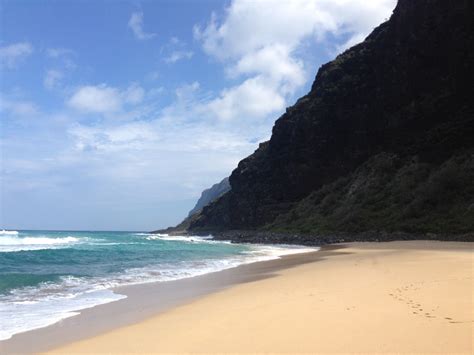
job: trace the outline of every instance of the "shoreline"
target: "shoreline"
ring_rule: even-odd
[[[296,232],[280,232],[261,230],[222,230],[218,229],[212,230],[184,230],[171,227],[166,229],[151,231],[150,234],[167,234],[171,235],[204,236],[213,235],[213,240],[222,241],[230,241],[234,243],[265,244],[281,244],[307,246],[317,246],[346,243],[361,242],[381,242],[404,241],[437,241],[460,242],[474,242],[474,232],[470,232],[454,234],[442,233],[421,233],[397,231],[397,232],[371,230],[362,232],[339,232],[313,233],[303,234]]]
[[[215,240],[229,240],[236,243],[254,243],[277,244],[291,244],[309,246],[317,246],[346,243],[363,242],[382,242],[405,241],[437,241],[460,242],[474,242],[474,233],[452,234],[418,233],[398,232],[376,231],[354,232],[339,232],[315,234],[303,234],[287,232],[279,232],[252,230],[229,230],[212,232]],[[192,231],[189,235],[193,235]],[[199,231],[196,235],[200,235]]]
[[[0,353],[34,353],[47,351],[62,345],[94,336],[121,327],[134,324],[178,306],[212,293],[241,283],[250,282],[273,276],[273,272],[301,264],[316,261],[330,251],[342,248],[342,246],[326,246],[316,251],[294,253],[269,260],[258,261],[239,265],[234,267],[205,274],[181,279],[119,286],[110,289],[115,293],[126,296],[125,298],[79,310],[77,315],[63,319],[46,327],[38,328],[15,334],[10,339],[0,340]],[[31,344],[35,344],[33,350]]]
[[[23,353],[48,351],[52,353],[199,352],[261,352],[354,353],[375,352],[379,353],[426,352],[472,353],[474,332],[473,277],[474,243],[431,241],[402,241],[377,243],[352,243],[326,246],[317,252],[291,255],[278,259],[259,262],[201,276],[165,283],[127,287],[129,294],[127,299],[89,309],[79,316],[66,319],[62,323],[14,337],[8,347],[0,347],[2,353]],[[163,304],[166,295],[170,297],[167,304]]]
[[[51,353],[163,353],[282,353],[461,353],[471,354],[473,350],[474,311],[473,302],[474,283],[472,274],[474,245],[469,243],[410,241],[382,243],[353,243],[344,245],[342,249],[330,250],[315,262],[301,263],[292,267],[276,270],[263,263],[273,276],[238,284],[198,298],[140,322],[55,349]]]

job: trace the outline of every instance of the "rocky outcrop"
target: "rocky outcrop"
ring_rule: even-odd
[[[152,231],[151,233],[158,233],[177,234],[181,235],[186,234],[190,226],[199,215],[202,209],[219,198],[231,189],[228,176],[214,185],[208,189],[206,189],[202,192],[200,197],[195,206],[189,212],[187,217],[180,223],[176,226],[167,228],[165,229]]]
[[[219,182],[215,184],[211,187],[207,189],[202,192],[200,197],[195,206],[189,211],[188,218],[195,214],[201,211],[203,207],[207,206],[209,204],[227,192],[231,189],[228,176]]]
[[[279,230],[311,233],[320,229],[341,232],[359,232],[370,229],[410,231],[418,225],[419,232],[448,232],[452,227],[462,232],[472,228],[471,218],[474,201],[472,178],[472,149],[474,145],[474,105],[472,95],[474,52],[473,5],[471,0],[400,0],[390,19],[375,29],[364,42],[348,50],[320,68],[310,91],[276,121],[270,141],[261,144],[255,153],[240,162],[230,177],[231,190],[203,209],[189,224],[189,231],[243,230]],[[407,197],[409,186],[397,185],[399,176],[406,184],[411,170],[418,180],[415,184],[416,194]],[[368,208],[355,208],[355,214],[341,220],[345,210],[337,211],[343,204],[350,213],[359,203]],[[365,212],[368,223],[354,223]],[[449,185],[452,177],[456,181],[452,197]],[[466,218],[453,218],[454,213],[468,213]],[[446,183],[422,183],[440,178]],[[438,201],[431,201],[429,196],[442,196]],[[365,177],[370,179],[369,186],[363,186]],[[377,198],[394,202],[389,204],[380,202]],[[305,223],[308,228],[302,231],[300,222]],[[435,217],[441,219],[433,225]]]

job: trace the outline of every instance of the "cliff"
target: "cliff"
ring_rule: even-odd
[[[468,0],[400,0],[389,20],[378,27],[360,44],[353,47],[319,69],[310,92],[289,108],[275,123],[270,141],[261,144],[255,153],[240,162],[230,177],[231,190],[203,209],[189,224],[188,231],[261,230],[312,234],[324,232],[402,231],[417,233],[462,233],[474,231],[474,105],[472,95],[474,53],[473,4]]]
[[[209,204],[227,192],[231,189],[229,182],[229,178],[227,177],[220,182],[215,184],[208,189],[206,189],[202,192],[200,197],[195,206],[189,211],[188,218],[195,214],[201,211],[201,209]]]

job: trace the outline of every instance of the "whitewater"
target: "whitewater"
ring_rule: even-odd
[[[79,314],[81,310],[102,304],[117,301],[126,297],[113,291],[114,287],[154,282],[166,282],[211,273],[245,264],[278,258],[284,255],[313,251],[318,249],[289,246],[235,244],[225,241],[214,241],[211,236],[204,237],[171,236],[164,234],[152,234],[140,232],[66,231],[13,231],[1,230],[0,235],[0,320],[0,340],[8,339],[15,334],[47,326],[66,318]]]

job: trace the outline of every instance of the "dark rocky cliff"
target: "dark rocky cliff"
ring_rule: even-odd
[[[189,230],[269,229],[307,233],[322,231],[405,230],[417,232],[459,232],[472,231],[474,218],[474,101],[472,97],[474,52],[473,5],[472,0],[400,0],[390,19],[372,32],[364,42],[348,50],[320,68],[310,91],[276,121],[270,141],[261,144],[255,153],[240,162],[230,177],[232,190],[202,210],[189,225]],[[366,221],[357,225],[360,218]],[[462,218],[453,218],[460,213]]]

